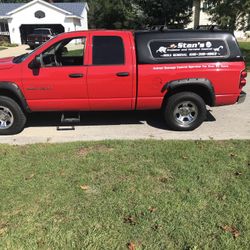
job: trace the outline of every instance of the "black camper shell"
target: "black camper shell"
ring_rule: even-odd
[[[137,54],[137,64],[159,64],[174,63],[197,62],[223,62],[242,61],[244,60],[236,39],[230,32],[213,30],[215,31],[197,30],[166,30],[162,31],[139,31],[135,32],[135,39]]]

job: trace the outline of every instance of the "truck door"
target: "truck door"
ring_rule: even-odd
[[[128,33],[124,32],[121,32],[116,35],[118,33],[106,32],[102,32],[102,34],[93,32],[90,36],[91,45],[90,50],[90,59],[89,57],[90,64],[88,67],[87,79],[89,98],[90,110],[130,110],[133,106],[133,98],[135,98],[135,88],[134,90],[135,82],[134,77],[135,73],[133,71],[135,67],[133,64],[133,55]]]
[[[41,65],[38,69],[30,69],[26,64],[23,69],[23,85],[26,97],[31,110],[35,111],[66,110],[89,110],[86,78],[87,72],[87,68],[84,63],[85,59],[86,36],[77,36],[75,37],[69,37],[58,41],[53,44],[36,56],[40,61]]]

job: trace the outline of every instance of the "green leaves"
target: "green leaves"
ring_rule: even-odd
[[[135,1],[141,8],[144,13],[146,24],[150,26],[155,25],[167,25],[171,27],[178,28],[183,28],[183,26],[189,22],[190,22],[190,18],[192,14],[192,10],[193,2],[192,0],[182,0],[184,1],[166,0],[155,1],[145,0],[135,0]]]
[[[248,19],[247,17],[250,10],[250,0],[238,0],[234,1],[228,0],[208,0],[208,11],[212,16],[211,20],[219,25],[223,28],[229,29],[229,30],[233,31],[237,29],[245,29],[247,28],[249,24]]]
[[[190,18],[192,14],[192,0],[182,0],[184,1],[168,0],[155,1],[147,0],[132,0],[134,1],[122,0],[117,1],[111,0],[90,0],[89,3],[90,10],[89,15],[89,23],[91,28],[120,29],[134,29],[143,28],[154,25],[166,25],[181,28],[190,21]]]
[[[117,29],[126,29],[135,28],[139,27],[139,15],[138,8],[132,1],[122,0],[115,1],[113,0],[92,0],[88,1],[90,9],[89,14],[89,22],[90,28],[94,28]]]

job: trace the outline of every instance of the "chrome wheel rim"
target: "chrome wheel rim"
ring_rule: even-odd
[[[14,117],[11,111],[7,107],[1,106],[0,107],[0,129],[6,129],[10,128],[13,124],[14,121]]]
[[[196,104],[190,101],[184,101],[186,102],[182,102],[177,105],[174,111],[174,117],[176,121],[180,126],[187,127],[191,124],[197,119],[198,115],[198,108]]]

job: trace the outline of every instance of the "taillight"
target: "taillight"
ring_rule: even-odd
[[[246,85],[247,81],[246,79],[247,75],[247,72],[246,71],[242,71],[241,74],[240,82],[240,86],[238,87],[242,88]]]

